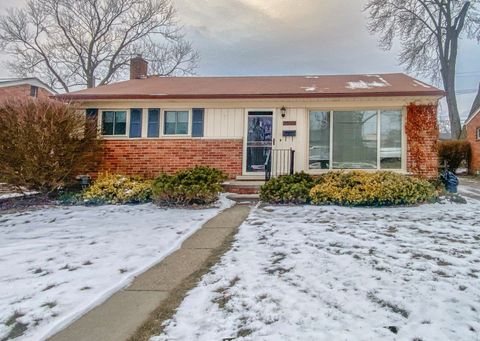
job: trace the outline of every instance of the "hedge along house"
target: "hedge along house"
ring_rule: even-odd
[[[61,99],[80,103],[88,116],[96,117],[105,148],[101,170],[126,174],[141,174],[150,178],[161,172],[172,172],[197,165],[205,165],[222,169],[232,178],[254,180],[264,179],[266,170],[275,175],[295,171],[303,171],[313,174],[342,169],[390,170],[434,178],[437,174],[437,140],[436,111],[438,100],[444,95],[443,91],[403,74],[319,76],[232,77],[146,77],[147,63],[138,57],[131,60],[131,80],[61,95]]]

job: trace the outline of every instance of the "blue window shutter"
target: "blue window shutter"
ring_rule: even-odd
[[[97,129],[98,123],[98,109],[96,108],[90,108],[86,109],[86,114],[87,124],[90,125],[96,129]]]
[[[206,111],[202,108],[196,108],[192,109],[192,137],[203,137],[204,135],[204,111]]]
[[[90,119],[97,119],[98,115],[98,109],[94,108],[88,108],[90,109],[86,109],[86,117]]]
[[[159,137],[160,125],[160,109],[156,108],[154,109],[149,109],[148,114],[148,132],[147,136],[150,137]]]
[[[142,109],[131,109],[130,112],[130,130],[129,137],[132,138],[136,138],[141,137],[142,133]]]

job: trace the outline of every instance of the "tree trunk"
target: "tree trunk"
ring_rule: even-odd
[[[455,88],[455,73],[454,69],[448,68],[447,72],[442,72],[444,85],[446,93],[446,98],[448,110],[451,129],[451,139],[459,139],[461,134],[461,125],[457,103]]]
[[[470,111],[470,115],[469,116],[473,115],[476,111],[480,110],[480,82],[479,85],[478,91],[473,103]]]
[[[94,88],[95,86],[95,79],[93,74],[87,74],[87,83],[86,81],[87,88]]]

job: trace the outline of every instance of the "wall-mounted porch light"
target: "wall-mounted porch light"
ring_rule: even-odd
[[[281,109],[281,117],[284,118],[286,117],[286,112],[287,110],[284,105]]]

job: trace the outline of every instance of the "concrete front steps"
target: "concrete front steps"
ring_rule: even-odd
[[[238,194],[243,195],[250,195],[259,194],[260,188],[265,182],[264,180],[245,180],[236,178],[238,179],[226,181],[222,185],[226,192]]]

